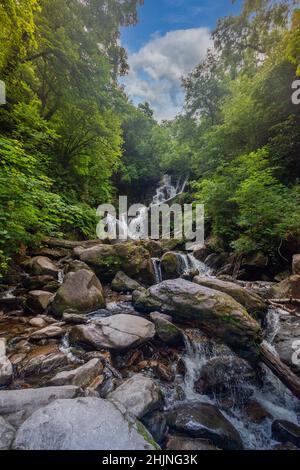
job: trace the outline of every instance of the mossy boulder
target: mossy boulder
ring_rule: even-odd
[[[140,293],[135,298],[135,306],[138,310],[146,312],[158,311],[172,315],[174,319],[186,324],[193,325],[201,329],[213,337],[219,338],[241,356],[251,361],[258,361],[260,345],[262,341],[262,331],[260,326],[248,313],[244,307],[227,294],[180,279],[164,281],[164,282]]]
[[[150,314],[151,321],[155,324],[156,334],[159,339],[163,342],[170,345],[180,345],[184,343],[182,331],[175,325],[171,321],[167,320],[163,314],[156,312]]]
[[[163,256],[161,260],[161,265],[162,275],[164,280],[173,279],[180,277],[180,268],[178,258],[175,252],[168,252],[163,255]]]
[[[155,282],[155,278],[150,253],[143,247],[131,242],[127,243],[120,243],[112,245],[99,245],[86,249],[82,250],[79,256],[80,260],[86,263],[93,268],[100,279],[108,282],[112,281],[116,274],[120,271],[122,271],[134,279],[147,285],[151,285]]]
[[[114,291],[122,293],[132,292],[136,290],[140,290],[142,287],[138,282],[132,279],[123,272],[119,271],[116,275],[112,282],[111,287]]]
[[[259,318],[264,317],[267,312],[268,307],[265,301],[256,293],[252,292],[236,283],[222,280],[215,278],[211,278],[199,276],[196,276],[193,280],[195,283],[218,291],[223,292],[229,295],[238,302],[246,308],[249,313]]]
[[[88,313],[96,309],[105,308],[106,305],[102,286],[99,280],[95,274],[88,270],[83,269],[76,272],[71,272],[66,275],[64,282],[55,295],[52,305],[52,309],[57,317],[62,317],[65,310],[72,309],[81,313]]]
[[[292,275],[278,284],[271,288],[270,295],[274,298],[279,298],[277,299],[285,298],[289,298],[291,297],[295,299],[300,299],[300,275]]]

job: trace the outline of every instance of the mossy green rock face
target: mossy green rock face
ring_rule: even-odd
[[[163,279],[175,279],[179,277],[180,276],[178,259],[175,253],[171,252],[167,252],[169,253],[165,253],[161,260],[161,267],[162,271]]]
[[[88,313],[97,309],[104,308],[106,304],[105,303],[104,293],[100,281],[92,271],[84,270],[85,269],[75,272],[70,272],[65,278],[64,282],[56,294],[52,304],[52,308],[57,317],[62,317],[64,311],[68,309],[73,309],[81,313]]]
[[[235,283],[231,282],[225,281],[218,279],[196,276],[193,280],[195,283],[218,291],[223,292],[229,295],[238,302],[246,308],[249,313],[255,316],[259,317],[263,317],[267,312],[268,307],[266,303],[258,294],[251,292],[245,288]]]
[[[136,290],[140,290],[142,287],[138,282],[132,279],[124,273],[121,271],[119,271],[112,282],[111,286],[112,290],[116,291],[121,293],[132,292]]]
[[[289,298],[291,297],[295,299],[300,299],[300,275],[292,275],[278,284],[273,287],[270,292],[270,295],[274,298],[279,298],[277,299],[285,298]]]
[[[183,334],[181,330],[175,325],[166,319],[165,319],[163,314],[157,313],[152,313],[150,316],[151,321],[153,321],[155,325],[156,333],[157,337],[163,342],[167,344],[177,346],[175,345],[180,345],[184,343]]]
[[[136,295],[135,303],[135,307],[141,311],[151,312],[158,311],[169,314],[182,323],[192,323],[213,337],[219,338],[241,356],[250,361],[256,361],[259,356],[259,347],[262,340],[262,332],[259,325],[247,312],[243,306],[238,303],[231,297],[224,293],[180,279],[166,281]]]
[[[100,279],[108,282],[113,280],[118,271],[122,271],[135,280],[145,283],[146,285],[150,285],[155,282],[155,278],[150,254],[146,249],[132,242],[127,243],[121,243],[113,245],[99,245],[86,249],[82,250],[79,256],[81,261],[85,262],[94,269]]]

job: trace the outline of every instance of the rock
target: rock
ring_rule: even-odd
[[[153,437],[155,441],[160,445],[162,445],[167,431],[167,424],[166,419],[163,413],[159,411],[155,411],[147,414],[141,420],[144,425]]]
[[[212,253],[206,258],[204,262],[206,266],[208,266],[211,270],[215,271],[219,269],[223,266],[227,259],[227,254],[223,253]]]
[[[130,413],[137,418],[142,418],[144,415],[158,407],[162,401],[162,395],[159,387],[152,379],[141,374],[137,374],[124,382],[106,397],[108,399],[116,401],[122,404],[128,411]]]
[[[184,323],[193,324],[213,337],[219,338],[244,358],[255,362],[259,356],[259,346],[262,340],[262,332],[259,325],[247,312],[244,308],[231,297],[226,294],[180,279],[163,282],[150,288],[144,292],[140,292],[135,299],[135,306],[138,310],[149,312],[158,310],[164,313],[170,314],[178,321]]]
[[[93,268],[101,280],[110,282],[114,278],[118,271],[122,271],[132,278],[147,285],[151,285],[155,282],[155,278],[150,253],[141,246],[138,245],[133,242],[128,242],[126,243],[120,243],[112,245],[99,245],[83,250],[80,255],[80,260],[86,263]]]
[[[57,277],[57,276],[54,277],[50,275],[41,275],[39,276],[28,276],[23,283],[23,286],[27,289],[31,291],[38,290],[43,290],[46,285],[54,281],[56,281]]]
[[[13,368],[11,363],[7,357],[6,356],[6,341],[4,338],[0,338],[0,387],[9,385],[11,383],[13,376]]]
[[[36,375],[47,374],[52,372],[59,368],[68,366],[69,362],[68,358],[64,353],[60,352],[58,346],[55,344],[51,344],[39,347],[34,349],[27,354],[26,358],[17,369],[18,375],[25,377],[30,377]]]
[[[157,313],[151,313],[150,316],[151,320],[155,323],[156,334],[161,341],[167,344],[172,345],[181,345],[184,343],[183,334],[181,330],[172,323],[164,318],[164,315]]]
[[[42,247],[35,250],[30,253],[33,256],[38,256],[47,257],[56,260],[60,260],[58,259],[64,258],[70,255],[70,250],[63,248],[58,248],[60,247],[54,248]]]
[[[207,440],[203,439],[193,439],[185,437],[179,436],[168,436],[167,447],[167,451],[214,451],[219,450]]]
[[[129,277],[124,273],[120,270],[116,275],[112,282],[111,287],[114,291],[122,293],[132,292],[136,290],[138,290],[142,287],[140,284]]]
[[[26,308],[32,313],[41,313],[45,312],[50,304],[50,303],[53,298],[53,293],[40,290],[35,290],[37,291],[33,291],[29,292],[26,304]]]
[[[216,278],[210,278],[198,276],[192,280],[197,284],[225,293],[229,295],[239,303],[244,306],[249,313],[256,316],[261,317],[267,313],[268,307],[265,301],[258,295],[243,287],[238,284],[231,282],[224,281]]]
[[[176,254],[177,253],[170,252],[166,252],[163,256],[161,260],[161,266],[163,278],[164,280],[171,279],[176,279],[176,278],[180,277],[181,272],[180,271],[180,267],[178,258]]]
[[[291,297],[295,299],[300,299],[300,276],[298,275],[293,275],[271,288],[271,296],[274,298],[278,299],[285,298],[289,298]]]
[[[158,447],[141,423],[136,421],[125,414],[124,409],[120,409],[112,402],[98,398],[78,398],[71,400],[57,400],[32,414],[21,426],[17,432],[13,448],[20,450],[111,450],[153,450]]]
[[[261,424],[267,419],[272,419],[271,415],[258,401],[254,400],[249,400],[245,405],[245,410],[247,415],[251,422],[255,423],[256,424]]]
[[[84,324],[88,321],[85,315],[81,315],[78,311],[70,309],[65,311],[64,311],[62,319],[64,322],[72,324]]]
[[[29,322],[30,325],[37,328],[42,328],[46,326],[46,323],[43,318],[38,317],[31,319]]]
[[[37,276],[44,275],[49,275],[54,277],[57,278],[59,271],[59,270],[55,263],[48,258],[49,257],[41,256],[37,256],[33,258],[32,258],[24,263],[23,264],[25,268],[26,269],[27,269],[33,274]]]
[[[24,389],[0,391],[0,416],[2,416],[11,424],[16,427],[17,427],[37,409],[46,405],[57,399],[67,399],[74,398],[79,395],[80,389],[74,386],[66,386],[62,387],[50,387],[31,389]]]
[[[66,274],[70,272],[75,272],[79,271],[83,269],[87,270],[92,271],[90,267],[85,263],[81,261],[77,260],[72,260],[66,267],[65,272]]]
[[[278,444],[274,446],[273,446],[271,450],[278,451],[296,451],[300,449],[298,448],[291,443],[287,443],[285,444]]]
[[[58,317],[62,317],[64,311],[71,308],[82,313],[88,313],[97,309],[104,308],[105,306],[105,302],[103,289],[101,283],[93,272],[86,270],[82,270],[75,272],[71,272],[65,277],[64,282],[56,294],[53,301],[52,306],[55,313]]]
[[[154,324],[143,318],[131,315],[120,314],[93,322],[86,325],[76,326],[71,330],[69,339],[71,344],[77,344],[82,345],[91,349],[99,350],[107,348],[120,350],[135,346],[152,339],[155,334],[155,329]]]
[[[4,418],[0,416],[0,451],[7,450],[11,449],[10,448],[15,435],[15,430]]]
[[[62,283],[56,280],[53,280],[44,286],[44,289],[49,292],[54,293],[60,288],[61,284]]]
[[[296,275],[300,275],[300,254],[297,254],[293,256],[293,260],[292,264],[293,274]]]
[[[161,319],[169,322],[170,323],[174,322],[173,321],[173,319],[171,315],[163,314],[159,312],[152,312],[150,315],[150,317],[151,321],[155,322],[156,320]]]
[[[49,384],[54,386],[71,385],[75,385],[84,388],[88,386],[103,370],[103,362],[99,359],[95,358],[90,360],[89,362],[75,369],[68,371],[64,371],[57,374],[49,381]]]
[[[195,388],[198,393],[206,395],[216,395],[222,398],[232,396],[242,403],[247,402],[249,398],[254,392],[248,386],[256,384],[256,374],[252,367],[244,360],[238,357],[232,356],[220,356],[208,360],[203,366],[198,380],[195,385]]]
[[[244,448],[239,434],[232,425],[215,406],[207,403],[199,403],[187,404],[183,403],[176,407],[174,410],[167,413],[167,422],[171,429],[175,430],[180,433],[188,434],[192,437],[197,438],[208,439],[215,445],[225,450],[239,450]]]
[[[277,316],[277,323],[276,334],[273,341],[273,345],[277,352],[281,361],[292,369],[296,374],[300,374],[300,365],[299,361],[293,360],[295,350],[294,343],[299,341],[300,335],[300,319],[291,315],[281,314],[278,311]]]
[[[296,447],[300,448],[300,427],[293,423],[287,421],[281,420],[275,420],[272,425],[272,435],[273,439],[279,442],[286,443],[293,443]]]
[[[36,331],[30,335],[30,338],[36,340],[48,338],[57,338],[62,337],[65,331],[61,326],[55,325],[50,325],[40,330]]]

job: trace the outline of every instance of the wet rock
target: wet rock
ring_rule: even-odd
[[[227,259],[228,254],[227,256],[225,253],[213,253],[209,255],[208,256],[204,262],[206,266],[208,266],[211,270],[215,271],[219,269],[223,266]]]
[[[155,334],[155,329],[154,324],[143,318],[132,315],[127,315],[122,314],[102,319],[89,324],[75,327],[70,331],[70,343],[82,345],[91,349],[100,350],[106,348],[120,350],[129,348],[140,344],[153,338]]]
[[[71,385],[75,385],[84,388],[88,386],[103,370],[103,364],[101,360],[96,358],[89,361],[89,362],[75,369],[68,371],[64,371],[57,374],[49,381],[49,384],[54,386]]]
[[[62,317],[64,311],[71,308],[82,313],[88,313],[99,308],[105,308],[105,302],[103,289],[101,283],[93,272],[86,270],[81,270],[76,272],[71,272],[65,277],[64,282],[56,294],[53,301],[52,306],[55,313],[58,317]]]
[[[147,413],[154,410],[155,408],[159,407],[162,401],[162,395],[159,387],[152,379],[141,374],[137,374],[124,382],[106,397],[108,399],[116,401],[122,404],[131,414],[137,418],[141,418]]]
[[[166,252],[163,256],[161,260],[161,266],[163,278],[164,280],[171,279],[175,279],[179,277],[180,275],[180,265],[179,260],[176,254],[177,253],[170,252]]]
[[[297,254],[293,256],[293,261],[292,266],[294,276],[295,275],[300,275],[300,254]]]
[[[293,444],[291,443],[286,443],[284,444],[278,444],[272,447],[272,450],[277,451],[296,451],[294,450],[298,451],[300,449]]]
[[[184,433],[196,438],[208,439],[215,445],[225,450],[239,450],[244,448],[239,434],[233,426],[215,406],[205,403],[184,404],[178,406],[172,411],[167,413],[167,422],[171,429],[178,431],[176,432]]]
[[[245,411],[247,415],[251,422],[258,424],[262,424],[266,419],[271,419],[272,417],[271,415],[258,401],[254,400],[249,400],[245,405]]]
[[[133,291],[138,290],[142,287],[140,284],[129,277],[123,272],[119,271],[116,275],[112,282],[111,287],[114,291],[122,293],[133,292]]]
[[[37,411],[23,423],[17,432],[13,448],[21,450],[127,450],[152,450],[156,448],[155,444],[143,425],[124,413],[124,409],[120,409],[110,401],[94,398],[79,398],[71,400],[58,400]]]
[[[295,299],[300,299],[300,276],[298,275],[293,275],[271,288],[271,289],[270,293],[273,298],[281,299],[282,298],[289,298],[291,297]]]
[[[78,311],[70,309],[65,311],[64,311],[62,319],[64,322],[72,324],[84,324],[88,321],[85,315],[81,315]]]
[[[7,450],[9,450],[13,441],[15,435],[15,431],[14,427],[9,424],[4,418],[0,416],[0,451]]]
[[[0,416],[2,416],[11,424],[15,427],[17,427],[37,409],[46,405],[57,399],[68,399],[77,397],[80,392],[80,388],[73,386],[66,386],[62,387],[50,387],[31,389],[24,389],[0,391]]]
[[[172,345],[181,345],[184,343],[183,334],[181,330],[172,323],[164,318],[161,313],[154,313],[150,314],[151,320],[155,323],[156,334],[161,341],[167,344]]]
[[[59,271],[59,270],[55,263],[48,258],[49,257],[41,256],[37,256],[33,258],[32,258],[24,263],[23,264],[23,265],[28,271],[37,276],[44,275],[49,275],[54,277],[57,278]]]
[[[177,320],[183,323],[193,324],[212,336],[220,339],[243,357],[252,361],[256,361],[259,356],[259,346],[262,340],[262,332],[259,325],[247,312],[244,308],[231,297],[226,294],[181,279],[177,279],[164,282],[151,288],[135,297],[135,306],[138,310],[149,312],[157,310],[171,315]]]
[[[27,289],[31,291],[36,290],[43,290],[46,285],[56,280],[58,276],[45,275],[42,275],[38,276],[28,276],[23,283],[23,286]]]
[[[13,376],[13,370],[11,362],[9,360],[6,355],[6,341],[4,338],[0,338],[0,387],[8,385],[11,383]]]
[[[53,298],[53,293],[39,290],[35,290],[37,291],[33,291],[29,292],[26,304],[26,308],[32,313],[41,313],[45,312]]]
[[[264,316],[267,312],[268,307],[265,301],[258,295],[243,287],[238,284],[231,282],[224,281],[216,278],[210,278],[198,276],[192,280],[197,284],[219,291],[225,293],[229,295],[239,303],[245,307],[248,312],[259,317]]]
[[[151,285],[155,282],[155,278],[150,253],[142,247],[132,242],[109,245],[99,245],[83,250],[80,255],[80,260],[86,263],[93,268],[101,280],[108,281],[112,281],[118,271],[122,271],[134,279],[147,285]]]
[[[44,288],[46,290],[49,292],[54,293],[60,288],[61,284],[59,281],[53,280],[45,285]]]
[[[214,451],[219,450],[207,440],[203,439],[193,439],[185,437],[179,436],[169,436],[167,443],[167,450],[170,451]]]
[[[37,328],[42,328],[46,326],[46,323],[44,319],[39,317],[38,317],[31,319],[29,322],[30,325]]]
[[[30,338],[36,340],[48,338],[59,338],[63,336],[65,330],[60,326],[56,325],[50,325],[40,330],[36,331],[30,335]]]
[[[25,377],[38,376],[42,374],[47,374],[52,372],[60,368],[65,367],[69,365],[69,361],[67,356],[61,352],[56,344],[50,344],[45,346],[40,346],[32,350],[27,354],[26,358],[17,369],[18,375]]]
[[[253,392],[248,386],[256,384],[256,376],[255,372],[248,362],[238,357],[232,356],[220,356],[208,360],[201,370],[200,376],[195,385],[196,391],[201,394],[214,395],[221,397],[233,396],[234,399],[241,403],[249,399]]]
[[[81,261],[77,260],[72,260],[66,267],[65,272],[66,274],[70,272],[75,272],[79,271],[83,269],[87,270],[92,271],[90,267],[85,263]]]
[[[300,427],[293,423],[287,421],[281,420],[275,420],[272,425],[272,436],[276,441],[284,443],[293,443],[296,447],[300,448]]]
[[[155,411],[147,414],[141,420],[144,425],[153,437],[155,441],[160,445],[162,445],[166,435],[167,431],[167,424],[166,419],[163,413],[159,411]]]
[[[63,248],[58,247],[56,248],[41,247],[41,248],[35,250],[31,252],[32,257],[33,256],[38,256],[47,257],[51,259],[58,260],[62,258],[64,258],[70,255],[70,250]]]

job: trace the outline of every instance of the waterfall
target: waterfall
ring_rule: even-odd
[[[211,271],[210,268],[203,263],[199,261],[191,254],[180,253],[176,253],[177,258],[179,263],[180,271],[180,275],[185,274],[192,270],[198,270],[200,275],[209,275]]]
[[[160,259],[158,258],[152,258],[152,263],[154,270],[155,278],[155,282],[156,284],[160,284],[163,280],[162,276],[161,263]]]
[[[58,272],[58,280],[59,284],[63,284],[64,280],[64,273],[62,270]]]

